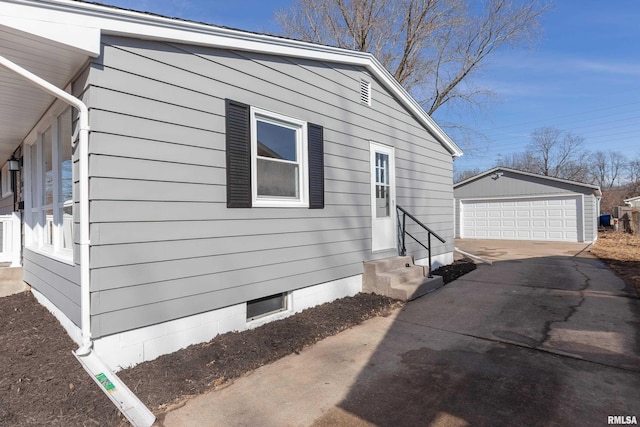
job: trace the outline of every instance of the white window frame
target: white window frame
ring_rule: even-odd
[[[70,141],[59,141],[58,119],[70,106],[58,101],[50,108],[24,142],[24,178],[25,247],[31,250],[66,263],[73,264],[73,243],[70,248],[63,248],[63,221],[58,208],[70,204],[60,200],[61,172],[59,158],[61,144],[71,144],[77,137],[73,133]],[[44,205],[43,170],[43,135],[47,130],[51,130],[53,187],[53,199],[51,205]],[[45,243],[45,227],[46,223],[45,212],[49,209],[53,210],[53,221],[52,240],[51,244]],[[32,149],[35,145],[35,154],[39,160],[35,162],[36,169],[35,174],[37,185],[32,184],[33,170]],[[36,200],[40,201],[41,205],[33,206],[33,192],[36,192]]]
[[[251,107],[251,161],[252,207],[309,207],[308,190],[308,153],[307,130],[307,122],[269,111],[253,107]],[[296,157],[298,160],[298,173],[299,191],[298,198],[291,198],[258,196],[257,169],[258,152],[257,147],[257,121],[261,121],[291,129],[296,131]],[[271,161],[279,161],[272,159],[267,159]]]

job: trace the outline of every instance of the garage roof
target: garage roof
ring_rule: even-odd
[[[544,175],[531,173],[509,168],[501,167],[496,167],[489,170],[462,181],[454,184],[454,189],[468,184],[486,176],[496,174],[499,176],[500,172],[507,172],[524,176],[525,177],[531,177],[548,180],[554,182],[575,185],[594,190],[594,194],[597,196],[601,196],[602,194],[599,186],[585,183],[552,177]]]

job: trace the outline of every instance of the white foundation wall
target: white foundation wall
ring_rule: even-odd
[[[82,330],[74,323],[59,309],[48,299],[41,293],[32,287],[31,292],[39,303],[49,310],[60,323],[67,333],[76,344],[80,347],[82,340]]]
[[[341,279],[292,291],[289,295],[287,310],[249,322],[246,319],[246,303],[239,304],[192,316],[96,339],[93,342],[94,351],[114,372],[134,366],[145,361],[149,361],[165,354],[169,354],[192,345],[209,341],[222,333],[251,329],[266,323],[284,318],[312,307],[344,297],[353,296],[362,291],[362,274]],[[31,290],[39,302],[49,310],[56,317],[73,340],[79,345],[82,341],[81,330],[44,296],[36,290]],[[433,256],[432,269],[453,263],[453,252]],[[428,259],[424,258],[414,261],[418,265],[428,265]]]
[[[339,298],[357,295],[362,289],[362,274],[292,291],[289,296],[287,310],[249,322],[246,319],[246,303],[239,304],[208,312],[147,327],[112,335],[94,340],[94,352],[115,372],[181,349],[191,345],[210,341],[218,335],[228,332],[250,329],[272,321],[284,318],[314,306],[333,301]]]
[[[452,264],[454,260],[453,251],[448,253],[441,254],[432,257],[432,270],[436,269],[443,266]],[[428,266],[429,262],[428,258],[423,258],[421,259],[414,260],[414,264],[424,266]]]

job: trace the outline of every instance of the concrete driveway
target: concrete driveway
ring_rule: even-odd
[[[203,395],[168,413],[161,421],[165,426],[257,426],[419,426],[512,425],[607,426],[610,416],[628,416],[640,421],[640,301],[635,291],[629,288],[598,260],[591,256],[585,244],[490,241],[457,241],[460,248],[491,260],[494,265],[480,265],[478,269],[433,293],[412,302],[389,317],[376,318],[254,372],[227,387]]]

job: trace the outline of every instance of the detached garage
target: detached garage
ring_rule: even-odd
[[[495,168],[454,185],[455,211],[455,232],[457,238],[590,242],[597,240],[597,223],[601,193],[598,186],[539,175],[506,168]]]

